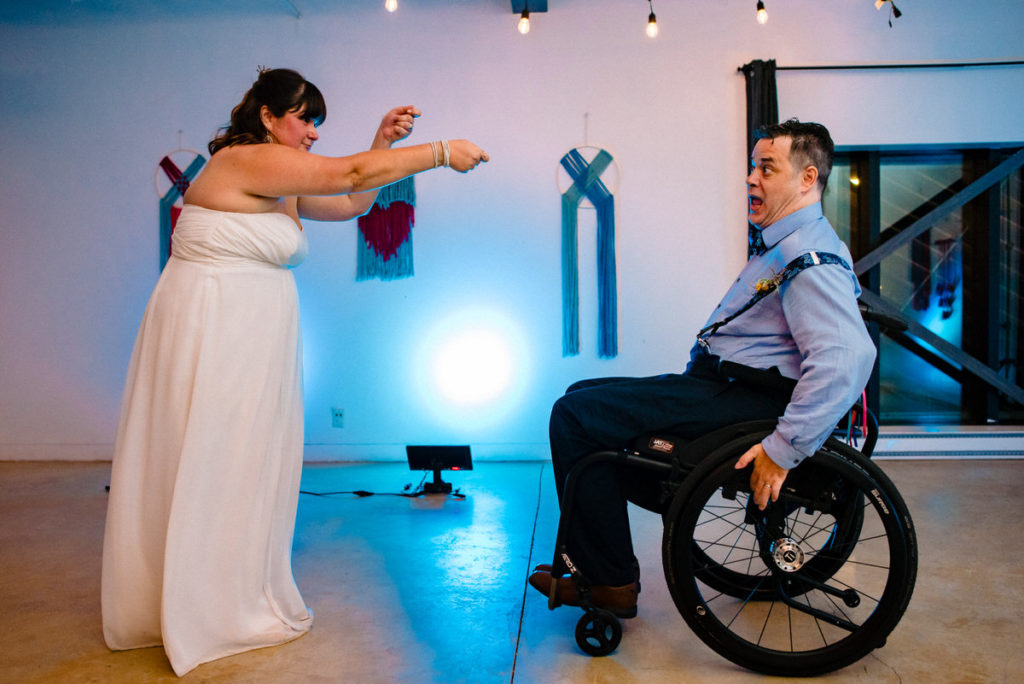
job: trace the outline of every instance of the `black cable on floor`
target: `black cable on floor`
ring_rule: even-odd
[[[537,502],[531,535],[530,552],[528,556],[527,571],[528,575],[531,569],[533,552],[536,538],[537,523],[539,518],[539,511],[541,503],[541,497],[543,481],[543,475],[546,465],[542,463],[538,477]],[[516,667],[525,613],[525,607],[529,584],[525,582],[522,596],[521,609],[512,666],[511,671],[510,684],[514,683]]]
[[[299,493],[319,497],[327,497],[339,495],[352,495],[361,498],[377,495],[384,496],[394,496],[410,498],[415,498],[426,495],[423,486],[427,476],[426,471],[423,477],[414,490],[410,484],[407,484],[402,492],[386,492],[380,493],[364,490],[319,492],[309,491],[300,489]],[[461,489],[457,489],[451,492],[451,496],[462,499],[466,496],[461,493]]]

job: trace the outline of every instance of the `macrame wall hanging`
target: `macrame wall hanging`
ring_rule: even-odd
[[[611,154],[603,149],[585,144],[565,154],[559,162],[559,187],[562,191],[561,204],[562,246],[562,356],[574,356],[580,354],[579,321],[578,211],[582,207],[593,207],[597,215],[598,357],[612,358],[618,355],[617,328],[617,278],[616,273],[614,192],[618,179],[618,169]]]
[[[173,230],[182,208],[184,194],[207,160],[197,151],[180,147],[162,158],[158,164],[155,174],[154,181],[157,194],[160,198],[159,206],[160,222],[159,254],[161,271],[170,255]]]
[[[358,218],[357,281],[375,278],[382,280],[393,280],[414,276],[412,245],[412,229],[414,225],[415,190],[412,176],[380,189],[376,200],[368,213]]]

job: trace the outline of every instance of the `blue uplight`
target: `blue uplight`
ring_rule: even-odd
[[[508,415],[518,404],[522,397],[527,377],[528,358],[521,331],[516,324],[500,312],[482,308],[471,308],[455,312],[437,321],[418,345],[415,363],[416,384],[422,401],[443,423],[463,429],[492,426]]]

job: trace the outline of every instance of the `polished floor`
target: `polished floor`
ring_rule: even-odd
[[[557,513],[549,466],[539,462],[477,462],[475,471],[446,474],[466,498],[431,496],[412,498],[388,495],[420,480],[402,464],[310,464],[304,469],[303,490],[320,493],[365,490],[377,495],[301,495],[294,551],[294,575],[317,619],[313,631],[295,642],[203,664],[180,680],[186,682],[615,682],[743,682],[763,680],[719,657],[691,634],[671,602],[660,567],[660,518],[635,508],[632,518],[644,582],[637,619],[625,621],[623,642],[612,656],[591,659],[579,651],[572,635],[580,611],[570,608],[548,611],[545,599],[525,585],[531,566],[550,561]],[[916,591],[907,612],[886,645],[855,664],[821,679],[836,682],[1024,682],[1024,572],[1024,460],[882,461],[906,499],[919,531],[920,567]],[[109,463],[6,462],[0,470],[0,682],[160,682],[177,680],[159,647],[113,654],[103,644],[99,613],[99,572]]]

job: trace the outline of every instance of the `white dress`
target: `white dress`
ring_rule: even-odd
[[[120,650],[161,644],[179,677],[201,663],[243,651],[290,641],[312,628],[312,617],[295,585],[291,569],[291,550],[302,461],[303,423],[300,334],[296,288],[290,268],[305,258],[307,239],[292,219],[277,213],[252,214],[221,212],[186,204],[175,227],[172,254],[147,305],[130,362],[114,454],[103,554],[102,605],[104,636],[109,648]]]

